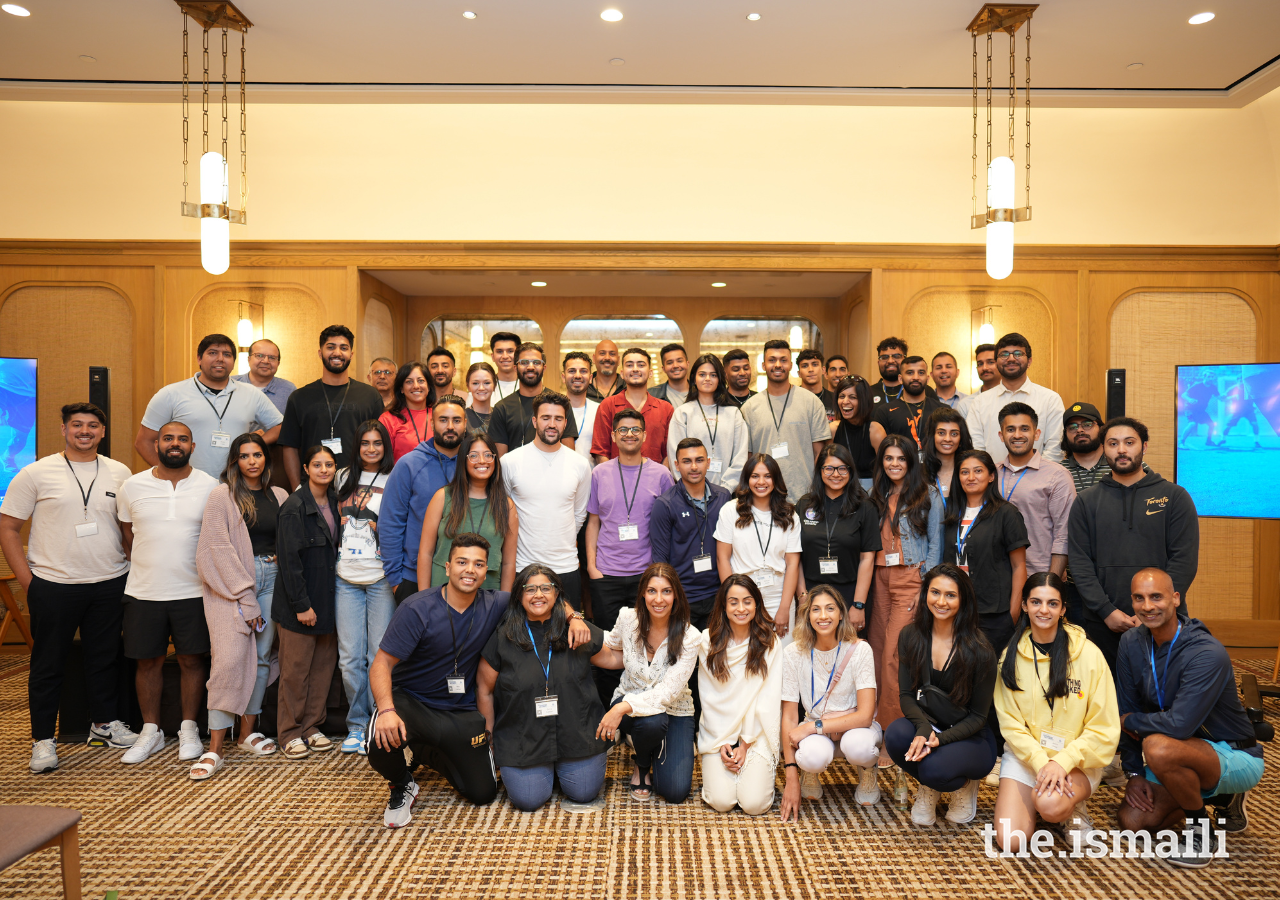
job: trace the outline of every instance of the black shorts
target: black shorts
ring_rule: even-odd
[[[126,657],[133,659],[149,659],[167,656],[170,637],[179,655],[198,655],[210,652],[210,639],[202,597],[163,601],[139,600],[126,594],[123,598],[123,646]]]

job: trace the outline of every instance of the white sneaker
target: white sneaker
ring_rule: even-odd
[[[121,757],[121,763],[132,764],[143,762],[163,749],[165,740],[163,731],[158,729],[153,732],[147,733],[144,727],[144,733],[138,736],[136,741]]]
[[[957,824],[965,824],[971,822],[976,814],[976,804],[979,787],[979,781],[970,779],[961,789],[950,793],[948,810],[945,816],[947,820]]]
[[[1111,761],[1103,770],[1102,777],[1102,781],[1110,786],[1122,790],[1126,790],[1128,778],[1124,771],[1119,754],[1116,754]]]
[[[914,824],[921,826],[928,826],[936,823],[936,807],[941,794],[937,791],[921,783],[917,785],[916,795],[911,811],[911,819]]]
[[[31,759],[29,765],[30,771],[34,774],[43,774],[51,772],[58,768],[59,760],[56,750],[56,743],[54,739],[46,739],[33,742]]]
[[[186,761],[199,759],[204,752],[204,748],[197,724],[194,720],[185,720],[181,723],[178,735],[178,756],[180,760]]]
[[[121,720],[114,720],[103,726],[92,725],[86,742],[88,746],[100,748],[106,747],[123,749],[131,746],[136,742],[138,735],[133,732]]]
[[[402,827],[410,823],[412,819],[412,808],[418,796],[420,787],[412,778],[406,786],[402,788],[391,786],[389,800],[384,812],[384,825],[388,828],[397,828]]]
[[[878,774],[879,770],[877,766],[873,765],[861,768],[859,783],[855,793],[856,802],[864,806],[870,806],[876,804],[880,798],[880,790],[878,782]]]
[[[985,783],[992,786],[998,787],[1000,779],[1000,772],[1002,761],[1002,756],[997,756],[993,767],[990,773],[985,776]]]
[[[823,795],[823,790],[820,777],[817,773],[806,772],[802,772],[800,782],[800,792],[803,799],[819,800]]]
[[[1062,824],[1065,838],[1072,847],[1083,847],[1087,846],[1088,835],[1099,830],[1095,826],[1089,813],[1085,801],[1075,804],[1070,821]],[[1080,837],[1075,837],[1078,832]]]

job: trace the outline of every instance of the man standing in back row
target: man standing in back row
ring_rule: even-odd
[[[1031,406],[1037,413],[1041,434],[1034,447],[1047,459],[1061,463],[1063,456],[1060,441],[1064,406],[1060,396],[1055,392],[1030,380],[1027,373],[1032,361],[1032,352],[1028,339],[1017,333],[1008,333],[996,342],[996,362],[1001,378],[1001,384],[970,398],[965,415],[974,448],[987,451],[997,465],[1006,457],[1006,450],[999,438],[1000,430],[999,413],[1008,404],[1017,401]]]
[[[785,340],[770,340],[764,346],[764,364],[768,381],[766,391],[755,395],[743,405],[741,412],[748,427],[750,452],[771,455],[779,466],[788,491],[788,500],[793,503],[810,490],[815,460],[822,447],[832,439],[825,408],[815,394],[807,390],[795,388],[789,381],[792,364],[790,346]]]
[[[671,404],[674,410],[686,402],[690,387],[688,358],[684,346],[673,343],[663,346],[660,352],[660,361],[667,381],[648,390],[650,394]]]
[[[642,454],[647,458],[660,464],[666,459],[668,430],[674,410],[671,405],[650,395],[646,389],[650,378],[650,357],[646,350],[634,347],[624,351],[622,365],[626,390],[603,401],[598,409],[592,441],[592,453],[597,465],[619,455],[619,448],[614,440],[612,423],[615,415],[623,409],[633,409],[641,414],[646,424]]]
[[[613,341],[606,339],[598,343],[593,353],[593,357],[596,371],[586,390],[587,397],[597,403],[601,403],[606,399],[624,390],[624,383],[618,372],[619,362],[618,347]]]
[[[918,356],[912,356],[905,359],[902,364],[901,389],[897,397],[889,393],[882,402],[875,404],[872,418],[882,426],[886,434],[897,434],[912,440],[918,450],[922,450],[928,424],[933,412],[943,406],[942,402],[927,392],[928,371],[924,359]]]
[[[541,345],[527,342],[518,347],[516,367],[519,375],[519,390],[505,398],[495,406],[489,423],[488,436],[493,441],[495,452],[500,458],[510,451],[528,444],[535,437],[533,402],[544,390],[545,354]],[[561,434],[561,438],[569,448],[574,447],[577,436],[576,420],[570,419]]]
[[[729,400],[739,408],[758,392],[750,388],[752,376],[752,366],[750,358],[746,352],[740,348],[733,348],[722,357],[722,364],[725,370],[726,394]]]

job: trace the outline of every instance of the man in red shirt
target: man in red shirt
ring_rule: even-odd
[[[671,404],[648,393],[652,360],[648,352],[640,348],[630,348],[624,352],[621,366],[626,389],[601,401],[595,421],[591,451],[596,463],[602,463],[619,455],[619,451],[613,440],[612,426],[614,414],[626,407],[640,412],[646,422],[645,437],[642,453],[644,457],[661,464],[665,461],[668,429],[674,410]]]

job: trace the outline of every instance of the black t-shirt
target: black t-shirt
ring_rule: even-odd
[[[827,414],[829,421],[836,421],[839,417],[835,394],[830,389],[824,389],[817,395],[823,404]]]
[[[796,509],[801,525],[801,564],[808,587],[824,583],[845,585],[856,583],[860,553],[882,549],[878,516],[874,505],[868,498],[862,501],[853,515],[839,519],[839,512],[844,502],[844,496],[832,501],[824,493],[822,499],[824,504],[822,518],[818,517],[814,495],[808,493],[799,502]],[[825,573],[821,572],[821,560],[829,556],[837,559],[837,573]]]
[[[745,396],[741,397],[736,396],[730,392],[726,391],[726,395],[729,401],[738,407],[741,408],[746,401],[755,396],[757,392],[753,390],[749,390]]]
[[[910,402],[904,391],[901,398],[883,401],[875,405],[873,417],[884,429],[887,434],[897,434],[912,439],[921,450],[926,426],[932,413],[944,405],[937,399],[926,394],[918,401]]]
[[[586,394],[587,398],[599,403],[611,396],[625,389],[625,384],[620,374],[615,374],[613,382],[607,393],[601,391],[596,387],[595,378],[599,373],[593,373],[593,377],[588,383]]]
[[[332,437],[341,439],[343,450],[337,455],[336,462],[339,469],[349,467],[355,458],[358,441],[357,428],[366,421],[378,419],[384,410],[381,395],[370,385],[352,379],[345,385],[327,385],[318,380],[297,389],[289,396],[278,442],[281,446],[295,448],[300,454]]]
[[[958,522],[946,525],[943,552],[943,561],[968,567],[968,572],[977,596],[980,614],[1009,613],[1012,588],[1012,566],[1008,556],[1011,551],[1029,546],[1029,541],[1023,517],[1015,505],[1005,502],[992,511],[984,510],[968,533],[965,543],[965,560],[958,559],[956,544],[960,526]]]
[[[470,408],[466,409],[467,426],[470,431],[487,431],[492,414],[492,412],[485,414],[481,414]]]
[[[252,546],[252,551],[255,556],[274,555],[276,551],[275,542],[279,505],[273,490],[269,487],[251,491],[255,506],[255,519],[251,524],[246,515],[245,519]]]
[[[497,443],[505,444],[509,451],[533,441],[535,437],[535,428],[533,424],[533,397],[527,397],[517,391],[503,399],[494,407],[488,425],[487,433],[490,439]],[[562,438],[577,439],[578,435],[575,417],[569,415]]]
[[[873,477],[877,455],[870,442],[870,418],[861,425],[851,426],[845,421],[840,422],[834,436],[835,443],[846,448],[853,458],[859,479],[869,479]]]

